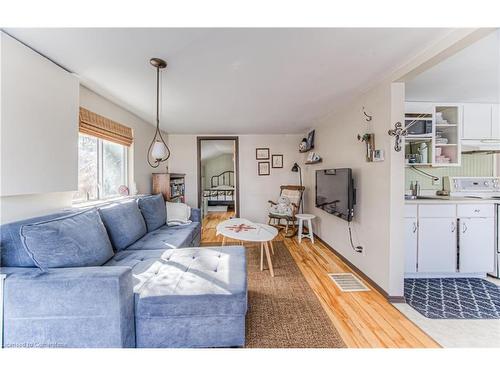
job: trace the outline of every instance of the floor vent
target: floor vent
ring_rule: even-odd
[[[350,273],[330,273],[329,276],[339,288],[343,292],[354,292],[369,291],[370,289],[358,278],[354,274]]]

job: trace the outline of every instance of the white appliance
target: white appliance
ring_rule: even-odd
[[[500,195],[500,177],[450,177],[448,176],[443,178],[443,189],[445,193],[451,197],[460,198],[487,199],[495,199],[499,200],[499,203],[495,205],[496,234],[495,255],[495,267],[494,271],[491,275],[499,279],[500,277]]]

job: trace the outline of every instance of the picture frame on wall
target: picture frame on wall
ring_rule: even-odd
[[[270,164],[267,160],[267,162],[258,162],[258,174],[259,176],[263,176],[270,175]]]
[[[271,157],[271,167],[274,168],[283,168],[283,155],[281,154],[273,154]]]
[[[307,149],[308,151],[312,149],[314,149],[314,142],[315,134],[315,130],[313,130],[309,132],[307,138]]]
[[[259,160],[269,160],[270,156],[270,149],[268,148],[256,148],[256,159]]]

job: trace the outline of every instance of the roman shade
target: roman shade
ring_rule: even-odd
[[[133,141],[132,129],[128,127],[93,112],[80,106],[79,117],[79,132],[100,138],[126,146],[130,146]]]

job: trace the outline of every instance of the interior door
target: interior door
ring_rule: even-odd
[[[405,218],[405,273],[413,273],[417,272],[417,241],[418,233],[417,218]]]
[[[460,218],[459,239],[459,270],[464,273],[481,272],[492,272],[494,268],[495,244],[495,218]]]
[[[419,218],[418,233],[418,272],[438,272],[443,273],[456,272],[457,248],[457,224],[455,218]]]

